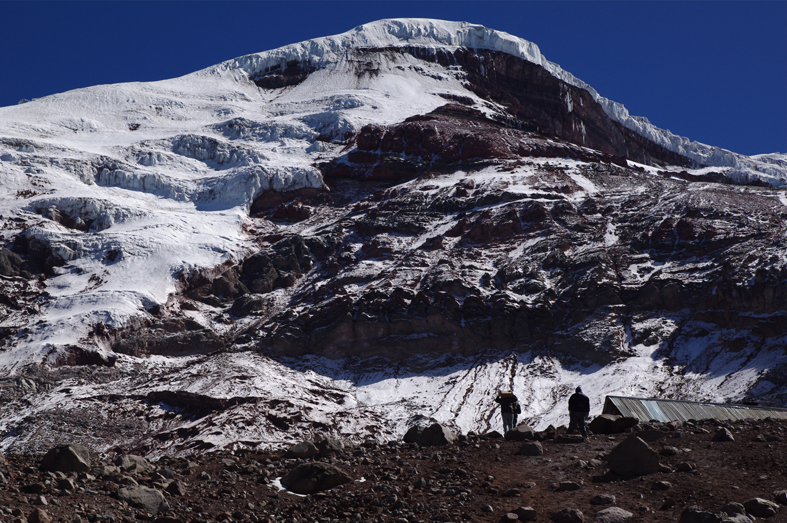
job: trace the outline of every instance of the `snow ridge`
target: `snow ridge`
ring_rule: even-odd
[[[230,60],[201,72],[203,74],[216,74],[239,69],[252,76],[280,68],[284,70],[288,62],[307,63],[318,69],[347,55],[352,49],[370,47],[421,46],[430,48],[463,47],[496,51],[516,56],[543,67],[554,76],[569,84],[587,90],[609,117],[636,133],[673,152],[683,155],[699,165],[728,168],[727,176],[739,182],[749,182],[760,179],[778,187],[787,185],[787,168],[770,164],[720,148],[696,142],[655,126],[646,118],[631,115],[622,104],[601,96],[594,88],[545,58],[536,44],[502,31],[493,30],[477,24],[427,19],[384,19],[359,26],[345,33],[311,40]]]

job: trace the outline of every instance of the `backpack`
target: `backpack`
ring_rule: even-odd
[[[520,401],[516,401],[513,407],[513,412],[516,414],[520,414],[521,412],[521,406],[519,402]]]

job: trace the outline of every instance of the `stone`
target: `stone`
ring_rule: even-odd
[[[657,481],[652,485],[651,490],[656,491],[664,491],[668,490],[672,488],[672,484],[670,482],[666,481]]]
[[[68,491],[72,491],[76,489],[76,485],[72,479],[68,478],[59,478],[56,482],[57,488],[63,490]]]
[[[694,470],[696,470],[696,465],[692,463],[688,462],[681,462],[676,466],[676,470],[680,472],[690,472]]]
[[[527,442],[522,445],[518,451],[516,455],[533,456],[538,456],[543,455],[543,448],[540,442],[534,441],[530,442]]]
[[[666,435],[664,431],[658,430],[645,430],[637,432],[637,436],[644,441],[649,443],[650,442],[656,441],[665,437]]]
[[[311,494],[332,488],[352,481],[349,475],[342,470],[330,464],[318,462],[300,464],[292,470],[281,479],[281,484],[290,491],[300,494]]]
[[[317,444],[318,450],[318,455],[321,457],[325,457],[333,455],[343,455],[345,451],[345,444],[340,440],[332,438],[325,438]]]
[[[779,510],[779,505],[770,501],[760,498],[753,498],[743,503],[746,510],[747,514],[760,518],[760,517],[765,518],[776,515]]]
[[[621,476],[641,476],[658,472],[660,471],[657,452],[638,437],[634,436],[627,438],[610,451],[607,461],[611,471]]]
[[[590,503],[593,505],[610,505],[615,503],[616,499],[614,495],[610,494],[599,494],[590,499]]]
[[[428,427],[416,426],[410,428],[404,436],[404,441],[409,443],[411,442],[416,443],[422,447],[440,446],[457,443],[458,437],[453,431],[440,424],[436,423]]]
[[[170,483],[166,488],[166,492],[174,495],[183,496],[186,494],[186,490],[182,482],[175,480]]]
[[[317,455],[319,451],[316,445],[311,442],[303,441],[291,446],[284,452],[284,457],[288,459],[305,459],[313,457]]]
[[[564,508],[554,513],[549,518],[556,523],[584,523],[584,515],[579,509],[575,508]]]
[[[117,457],[114,461],[114,464],[122,471],[126,473],[143,473],[151,471],[154,467],[143,457],[136,455],[125,455]]]
[[[27,523],[51,523],[52,519],[50,515],[44,510],[40,508],[35,508],[27,517]]]
[[[494,508],[490,505],[485,505],[481,507],[481,511],[485,513],[490,513],[494,512]]]
[[[661,451],[661,455],[668,456],[675,456],[680,453],[680,450],[675,447],[671,446],[664,446]]]
[[[736,514],[734,515],[728,516],[721,520],[720,523],[753,523],[750,518],[743,514]]]
[[[720,428],[714,435],[712,439],[713,442],[734,442],[735,440],[731,432],[726,428]]]
[[[512,511],[513,513],[517,515],[520,521],[532,521],[536,519],[537,515],[537,511],[533,508],[528,506],[529,507],[520,507]]]
[[[728,515],[746,514],[746,510],[744,506],[740,503],[730,502],[723,506],[720,511]]]
[[[698,506],[692,505],[683,510],[679,519],[679,523],[720,523],[721,518],[719,518],[716,514],[704,510]]]
[[[787,505],[787,490],[782,490],[774,492],[774,498],[776,502],[782,505]]]
[[[508,431],[505,435],[505,440],[510,441],[530,441],[535,439],[535,433],[532,428],[525,424],[520,424],[512,430]]]
[[[124,487],[119,489],[117,493],[118,499],[126,502],[133,507],[138,508],[143,508],[154,513],[159,512],[164,512],[169,510],[169,506],[162,492],[158,490],[142,486],[135,487]]]
[[[499,520],[501,523],[514,522],[519,520],[519,518],[517,514],[513,513],[505,513]]]
[[[623,417],[619,415],[607,414],[603,414],[593,419],[587,426],[590,431],[595,434],[614,434],[614,422]]]
[[[613,433],[622,433],[629,429],[634,427],[639,424],[639,420],[634,417],[620,417],[614,421],[612,429],[613,429]]]
[[[91,468],[91,464],[89,452],[84,446],[67,444],[63,445],[59,445],[49,450],[42,459],[38,467],[43,471],[49,471],[54,472],[58,471],[66,473],[73,472],[88,472]]]
[[[579,483],[572,481],[561,481],[558,486],[557,491],[575,491],[581,489],[581,485]]]
[[[595,517],[598,522],[603,523],[624,523],[633,517],[633,513],[629,512],[618,507],[610,507],[597,512]]]

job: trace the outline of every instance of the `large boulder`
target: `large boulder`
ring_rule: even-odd
[[[438,446],[457,443],[458,437],[453,431],[440,424],[436,423],[429,427],[415,426],[410,428],[404,437],[404,441],[416,443],[422,447]]]
[[[658,461],[658,453],[642,440],[635,436],[627,438],[611,450],[607,459],[611,471],[621,476],[641,476],[658,472],[660,469],[660,465]]]
[[[352,480],[347,473],[332,465],[320,462],[313,462],[299,465],[293,469],[281,479],[281,484],[289,491],[299,494],[311,494],[325,490],[344,484],[348,483]]]
[[[158,490],[142,486],[134,486],[121,488],[117,492],[118,499],[126,502],[133,507],[138,508],[143,508],[154,513],[159,512],[164,512],[169,510],[169,506],[162,492]]]
[[[284,453],[284,457],[290,459],[305,459],[313,457],[318,454],[318,447],[311,442],[303,441],[288,448]]]
[[[65,445],[59,445],[49,450],[41,460],[39,467],[42,471],[59,472],[69,473],[70,472],[87,472],[91,470],[91,462],[88,449],[80,445],[63,444]]]

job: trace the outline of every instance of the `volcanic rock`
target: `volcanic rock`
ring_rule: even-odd
[[[325,463],[313,462],[315,463],[305,463],[296,467],[281,479],[282,485],[290,491],[300,494],[311,494],[332,488],[352,481],[350,477],[342,470],[332,465]]]
[[[49,450],[42,459],[39,468],[44,471],[61,472],[88,472],[91,468],[91,463],[89,453],[87,449],[80,445],[59,445]]]
[[[597,512],[595,517],[598,522],[603,523],[622,523],[627,521],[632,518],[634,514],[618,507],[610,507]]]
[[[747,513],[756,517],[768,518],[777,514],[779,510],[779,505],[770,501],[760,498],[753,498],[743,503]]]
[[[640,476],[655,473],[660,470],[658,459],[658,453],[643,441],[635,436],[627,438],[613,449],[607,458],[608,464],[612,472],[621,476]]]
[[[169,511],[169,506],[162,492],[158,490],[142,486],[126,487],[120,488],[117,492],[118,499],[126,502],[133,507],[142,508],[153,512],[153,513]]]

